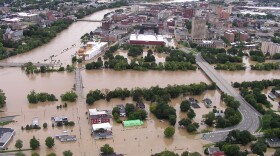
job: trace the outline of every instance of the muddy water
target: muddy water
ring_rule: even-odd
[[[164,128],[169,126],[168,122],[161,122],[151,114],[143,127],[139,128],[125,129],[120,125],[114,123],[113,132],[114,136],[113,139],[95,141],[90,134],[90,127],[85,113],[89,107],[81,101],[74,103],[68,103],[68,107],[57,110],[56,106],[63,104],[60,100],[56,102],[42,103],[35,105],[29,104],[26,97],[29,92],[34,89],[38,92],[46,92],[55,94],[57,98],[63,93],[70,90],[73,86],[74,82],[74,74],[65,72],[59,73],[52,73],[32,75],[27,75],[18,68],[5,68],[0,70],[0,88],[3,89],[7,97],[7,104],[4,111],[0,116],[13,115],[20,115],[15,118],[16,122],[5,126],[15,128],[16,134],[13,140],[9,145],[9,149],[14,149],[15,139],[21,139],[24,143],[24,148],[29,148],[29,139],[34,136],[40,140],[41,146],[38,151],[42,156],[53,151],[58,155],[62,155],[62,152],[69,149],[76,155],[94,156],[99,154],[99,148],[106,143],[108,143],[113,146],[116,152],[131,155],[141,156],[162,151],[166,149],[181,153],[186,150],[202,152],[202,146],[208,142],[200,140],[200,135],[191,135],[176,125],[176,132],[173,139],[167,139],[163,137]],[[201,71],[190,71],[186,72],[178,71],[173,72],[157,71],[147,71],[143,72],[131,71],[96,70],[92,71],[82,71],[84,90],[84,97],[90,89],[108,89],[112,90],[118,87],[126,88],[159,86],[163,87],[169,84],[186,84],[204,82],[209,83],[210,81],[203,75]],[[84,34],[96,28],[100,24],[85,22],[77,22],[61,33],[53,40],[50,43],[24,54],[13,57],[2,61],[15,62],[23,62],[30,61],[41,62],[53,55],[58,55],[53,59],[59,60],[64,64],[69,64],[71,60],[71,56],[79,47],[80,37]],[[280,73],[277,71],[268,72],[264,71],[259,72],[255,71],[229,72],[219,71],[229,81],[259,80],[264,79],[279,78]],[[200,96],[194,96],[200,101],[201,109],[194,109],[197,114],[195,121],[199,123],[202,119],[202,115],[207,113],[213,109],[207,109],[201,102],[206,96],[212,100],[214,105],[223,110],[226,107],[220,101],[220,93],[216,91],[210,91]],[[44,141],[46,137],[62,133],[65,129],[71,134],[77,135],[78,141],[74,143],[61,143],[56,139],[55,146],[52,150],[46,148]],[[69,120],[73,120],[77,125],[70,128],[52,128],[50,118],[53,116],[68,116]],[[39,121],[41,125],[46,121],[49,125],[47,130],[42,130],[22,131],[20,127],[31,123],[33,117],[39,117]],[[112,109],[115,104],[131,102],[131,98],[124,101],[114,99],[109,102],[103,101],[97,102],[89,108]],[[187,114],[178,112],[182,98],[172,100],[170,104],[177,110],[178,120],[184,118]],[[102,19],[104,14],[110,11],[105,10],[86,17],[89,19]],[[157,62],[164,61],[164,56],[156,55]],[[200,130],[206,129],[202,125]],[[66,52],[62,50],[69,48]],[[71,45],[76,44],[76,46]]]
[[[205,77],[201,71],[186,71],[188,72],[178,71],[173,72],[167,71],[144,71],[142,72],[130,70],[123,71],[105,70],[93,70],[89,71],[82,71],[84,86],[84,92],[87,93],[91,89],[108,89],[112,90],[118,87],[131,89],[137,87],[149,87],[158,85],[162,87],[167,86],[168,84],[172,85],[177,84],[186,84],[203,82],[210,83],[210,81]]]
[[[73,23],[70,27],[59,34],[49,43],[35,49],[29,52],[9,58],[4,61],[11,62],[27,62],[29,61],[34,62],[34,60],[37,62],[44,62],[45,59],[49,59],[46,62],[46,63],[50,62],[50,56],[52,55],[56,55],[53,59],[61,62],[65,64],[70,64],[71,62],[71,55],[75,54],[75,52],[79,49],[80,45],[80,37],[86,33],[88,33],[93,30],[100,26],[100,23],[90,22],[75,22],[77,23]],[[104,14],[105,14],[113,10],[114,9],[110,9],[106,10],[100,11],[86,17],[84,18],[86,19],[90,19],[99,20],[103,19]],[[74,46],[71,45],[76,45]]]

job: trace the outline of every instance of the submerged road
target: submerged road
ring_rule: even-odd
[[[196,55],[196,62],[201,69],[212,81],[216,83],[217,87],[222,91],[227,94],[234,97],[235,99],[236,100],[240,102],[240,106],[238,109],[240,112],[242,116],[242,120],[238,125],[228,128],[218,130],[213,132],[207,133],[204,134],[202,138],[209,141],[216,142],[224,140],[229,132],[230,131],[236,129],[243,131],[241,130],[246,130],[252,133],[256,132],[258,130],[260,123],[259,118],[260,114],[248,103],[244,100],[242,96],[231,86],[231,84],[226,81],[213,67],[202,58],[201,54]]]

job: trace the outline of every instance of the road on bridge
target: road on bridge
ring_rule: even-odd
[[[240,105],[239,110],[242,115],[242,121],[237,125],[233,127],[219,130],[210,133],[206,133],[203,135],[203,139],[208,140],[214,142],[216,142],[224,140],[229,132],[230,131],[235,129],[242,130],[247,130],[252,133],[256,132],[258,130],[260,123],[259,118],[260,114],[248,103],[244,100],[242,96],[231,86],[231,84],[226,81],[213,67],[202,58],[201,54],[197,54],[199,55],[196,55],[196,62],[203,72],[214,82],[215,82],[219,89],[225,93],[229,95],[234,97],[235,99],[236,100],[240,102]]]

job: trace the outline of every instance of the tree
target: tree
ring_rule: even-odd
[[[2,108],[6,103],[6,97],[4,92],[0,89],[0,108]]]
[[[43,123],[43,128],[47,128],[47,123]]]
[[[63,152],[63,156],[72,156],[74,154],[69,150]]]
[[[190,102],[187,100],[185,100],[181,102],[180,106],[180,110],[183,112],[187,112],[190,108]]]
[[[46,156],[56,156],[56,154],[55,153],[51,153]]]
[[[279,148],[277,149],[276,150],[273,156],[280,156],[280,149]]]
[[[66,92],[66,93],[61,95],[62,102],[63,101],[67,101],[72,102],[76,101],[77,97],[78,97],[76,93],[72,91],[68,92]]]
[[[45,141],[45,143],[48,148],[52,148],[55,144],[54,143],[54,138],[50,137],[47,137]]]
[[[30,148],[34,150],[38,149],[40,145],[40,142],[33,136],[32,140],[31,138],[30,141]]]
[[[111,148],[109,144],[106,144],[100,148],[100,151],[104,154],[110,154],[114,153],[114,149],[112,147]]]
[[[224,151],[227,156],[240,156],[240,149],[238,145],[231,145],[227,144],[222,147],[222,151]]]
[[[169,122],[173,127],[176,123],[176,115],[169,115]]]
[[[167,127],[164,131],[164,133],[165,137],[169,138],[173,136],[175,132],[175,128],[173,127]]]
[[[41,156],[37,153],[36,152],[32,153],[32,155],[30,156]]]
[[[266,153],[267,147],[266,143],[262,140],[258,140],[256,143],[251,145],[251,149],[254,154],[257,154],[261,156],[264,156],[265,151]]]
[[[14,155],[16,156],[26,156],[24,153],[20,152],[19,152]]]
[[[15,147],[19,149],[20,151],[23,146],[23,144],[22,140],[18,139],[17,141],[16,139]]]
[[[189,119],[193,119],[196,115],[196,114],[193,109],[190,109],[187,114],[187,115]]]

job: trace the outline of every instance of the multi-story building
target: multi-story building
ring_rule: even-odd
[[[106,123],[110,123],[110,120],[111,116],[107,114],[107,112],[106,111],[102,111],[95,109],[89,109],[89,119],[91,124],[97,124]]]
[[[224,33],[224,37],[230,42],[234,42],[234,40],[235,34],[231,31],[227,31]]]
[[[240,32],[239,35],[239,40],[242,41],[246,41],[251,37],[247,34],[249,33],[244,32]]]
[[[101,28],[107,30],[109,30],[111,25],[111,19],[107,18],[102,20],[102,24]]]
[[[7,28],[5,32],[2,37],[4,38],[2,39],[6,41],[10,40],[13,41],[17,41],[21,39],[23,36],[23,30],[11,30],[11,28]]]
[[[193,17],[192,20],[192,25],[191,38],[193,42],[200,41],[204,40],[206,35],[206,19],[205,19],[201,17]]]
[[[280,53],[280,44],[275,43],[271,42],[262,42],[262,44],[261,49],[263,53],[270,53],[270,55],[274,55],[276,53]]]
[[[182,17],[183,16],[185,18],[191,18],[195,15],[195,11],[194,8],[185,8],[183,11]]]

